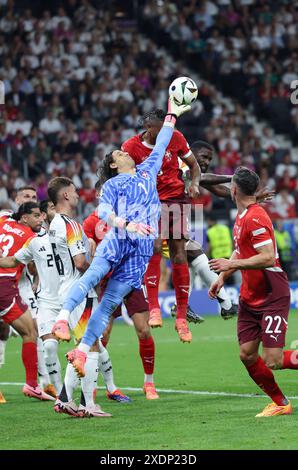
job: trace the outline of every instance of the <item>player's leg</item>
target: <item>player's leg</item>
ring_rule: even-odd
[[[58,316],[55,324],[53,327],[52,332],[58,339],[68,341],[70,340],[70,335],[68,327],[68,322],[71,312],[84,301],[89,291],[97,285],[111,269],[111,263],[105,259],[99,256],[95,256],[89,268],[78,281],[76,281],[70,290],[64,301],[62,309]]]
[[[38,329],[37,320],[36,316],[32,314],[32,310],[30,309],[31,314],[33,319],[34,326],[36,331],[37,340],[37,344],[38,366],[38,371],[39,381],[41,386],[46,393],[48,392],[46,390],[50,384],[50,379],[47,366],[46,365],[44,350],[44,344],[42,340],[38,335]]]
[[[160,277],[161,275],[160,262],[161,264],[162,240],[159,238],[154,241],[154,253],[149,262],[146,273],[144,278],[148,297],[150,317],[149,320],[149,325],[153,328],[162,326],[162,320],[160,307],[158,297]]]
[[[175,323],[175,327],[182,342],[190,342],[192,338],[191,332],[189,331],[186,320],[186,316],[189,294],[190,278],[185,247],[185,238],[180,239],[170,239],[169,242],[170,253],[172,265],[172,278],[176,296],[177,308],[177,314]]]
[[[88,323],[86,331],[79,346],[75,350],[71,351],[67,354],[68,361],[72,363],[79,376],[84,376],[84,367],[87,355],[91,347],[101,336],[105,330],[108,324],[113,311],[121,304],[124,298],[132,290],[131,286],[117,280],[110,278],[100,303],[92,314]]]
[[[0,369],[5,362],[5,350],[7,341],[9,337],[9,332],[10,328],[9,325],[0,320]],[[0,390],[0,404],[2,404],[6,403],[5,397],[4,396],[2,392]]]
[[[253,314],[240,302],[239,306],[238,325],[238,338],[240,345],[240,359],[246,368],[248,373],[254,382],[273,400],[274,405],[270,404],[256,417],[267,416],[271,416],[275,414],[287,414],[289,402],[278,386],[272,373],[258,353],[260,343],[263,339],[262,314]]]
[[[57,397],[61,391],[62,387],[61,368],[60,362],[58,354],[58,342],[56,338],[50,333],[42,336],[41,338],[43,342],[44,348],[44,354],[46,365],[50,378],[50,382],[51,382],[45,391],[51,395]]]
[[[210,269],[209,265],[208,258],[200,246],[199,243],[194,240],[190,240],[186,243],[187,257],[188,263],[194,270],[196,275],[200,277],[206,285],[206,286],[210,287],[213,282],[219,277],[215,272]],[[228,319],[234,317],[237,313],[237,306],[233,305],[224,287],[222,287],[218,294],[217,299],[220,305],[221,309],[221,315],[224,319]]]
[[[27,310],[11,322],[12,327],[19,333],[22,338],[23,343],[22,348],[22,360],[25,368],[26,376],[26,383],[23,388],[23,392],[25,395],[43,400],[53,400],[53,397],[47,394],[39,387],[37,382],[38,368],[37,348],[36,343],[37,339],[36,330],[30,311]]]

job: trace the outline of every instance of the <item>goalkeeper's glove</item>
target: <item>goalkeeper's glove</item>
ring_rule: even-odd
[[[164,125],[170,127],[174,127],[176,123],[176,119],[184,113],[190,110],[192,106],[188,105],[184,105],[184,104],[180,105],[176,104],[173,96],[170,96],[168,102],[168,110],[164,121]]]

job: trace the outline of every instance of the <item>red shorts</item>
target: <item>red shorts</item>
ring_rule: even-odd
[[[124,303],[126,307],[129,317],[131,317],[136,313],[148,312],[148,303],[146,299],[145,298],[143,290],[141,288],[140,290],[134,289],[128,295],[124,300]],[[117,307],[117,308],[113,313],[113,318],[117,318],[121,316],[121,305]]]
[[[240,345],[257,339],[261,339],[264,348],[283,348],[285,345],[285,338],[287,329],[290,304],[290,297],[288,296],[277,298],[274,303],[265,306],[263,312],[257,312],[240,300],[238,312],[238,340]]]
[[[189,239],[189,234],[188,236],[189,231],[188,220],[190,219],[191,205],[190,201],[187,195],[180,198],[174,199],[170,199],[165,201],[161,201],[161,217],[159,221],[159,229],[160,235],[162,239]]]
[[[9,324],[21,316],[28,308],[28,307],[23,301],[19,293],[17,282],[15,279],[7,277],[0,277],[0,317],[4,322]]]

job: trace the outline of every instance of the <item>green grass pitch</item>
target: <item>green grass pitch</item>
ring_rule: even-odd
[[[160,400],[146,401],[141,390],[143,374],[138,352],[138,342],[133,328],[117,323],[114,328],[109,349],[113,363],[116,382],[119,387],[137,389],[128,392],[134,401],[131,405],[107,401],[103,390],[99,390],[97,399],[103,408],[113,414],[112,418],[78,419],[54,413],[52,402],[40,402],[23,396],[19,385],[4,385],[3,382],[24,382],[24,373],[21,361],[21,340],[13,338],[8,343],[5,366],[0,370],[0,387],[7,400],[7,404],[0,405],[0,449],[86,449],[109,450],[123,449],[166,450],[235,449],[298,449],[298,371],[277,371],[276,377],[283,391],[289,396],[297,397],[292,400],[295,410],[294,415],[256,420],[255,416],[269,401],[265,396],[242,397],[241,394],[254,394],[259,392],[239,361],[236,337],[236,320],[223,321],[220,317],[207,317],[204,324],[191,326],[194,341],[190,344],[179,343],[172,319],[165,321],[162,329],[153,331],[156,343],[156,363],[155,380],[160,392]],[[292,341],[298,339],[298,311],[291,311],[287,343],[288,349]],[[66,361],[63,354],[70,345],[61,345],[61,361],[65,370]],[[189,393],[177,393],[178,389]]]

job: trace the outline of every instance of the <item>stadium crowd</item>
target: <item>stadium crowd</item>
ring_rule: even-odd
[[[175,2],[140,1],[142,19],[138,22],[128,16],[116,16],[104,7],[104,2],[84,0],[70,0],[53,3],[51,12],[46,6],[24,8],[21,15],[12,0],[3,0],[0,4],[1,11],[0,30],[0,53],[3,59],[0,71],[0,78],[5,83],[6,101],[0,124],[0,208],[15,207],[16,188],[28,183],[36,187],[40,198],[45,197],[49,178],[58,175],[65,175],[72,178],[79,189],[82,203],[82,216],[87,215],[96,203],[94,185],[97,180],[97,170],[104,155],[141,129],[140,119],[142,114],[154,108],[165,108],[167,86],[174,77],[193,73],[182,60],[173,62],[152,39],[139,34],[144,19],[156,22],[154,32],[158,41],[158,31],[168,35],[186,51],[193,67],[205,76],[208,81],[200,80],[199,98],[193,107],[193,112],[181,120],[180,127],[190,142],[200,139],[206,140],[215,147],[216,154],[213,166],[216,173],[231,174],[241,163],[259,171],[263,184],[276,189],[277,195],[269,210],[273,218],[287,219],[295,217],[298,197],[297,177],[297,165],[293,163],[290,149],[281,148],[270,127],[264,127],[260,134],[250,117],[252,110],[264,116],[279,119],[288,128],[290,118],[297,125],[297,111],[294,106],[290,115],[289,84],[297,72],[297,9],[293,2],[281,2],[246,0],[232,2],[228,0]],[[214,198],[206,191],[202,190],[198,203],[204,203],[206,212],[218,209],[228,218],[231,203]],[[238,99],[232,106],[222,100],[218,88]],[[253,108],[244,109],[248,103],[253,103]]]

